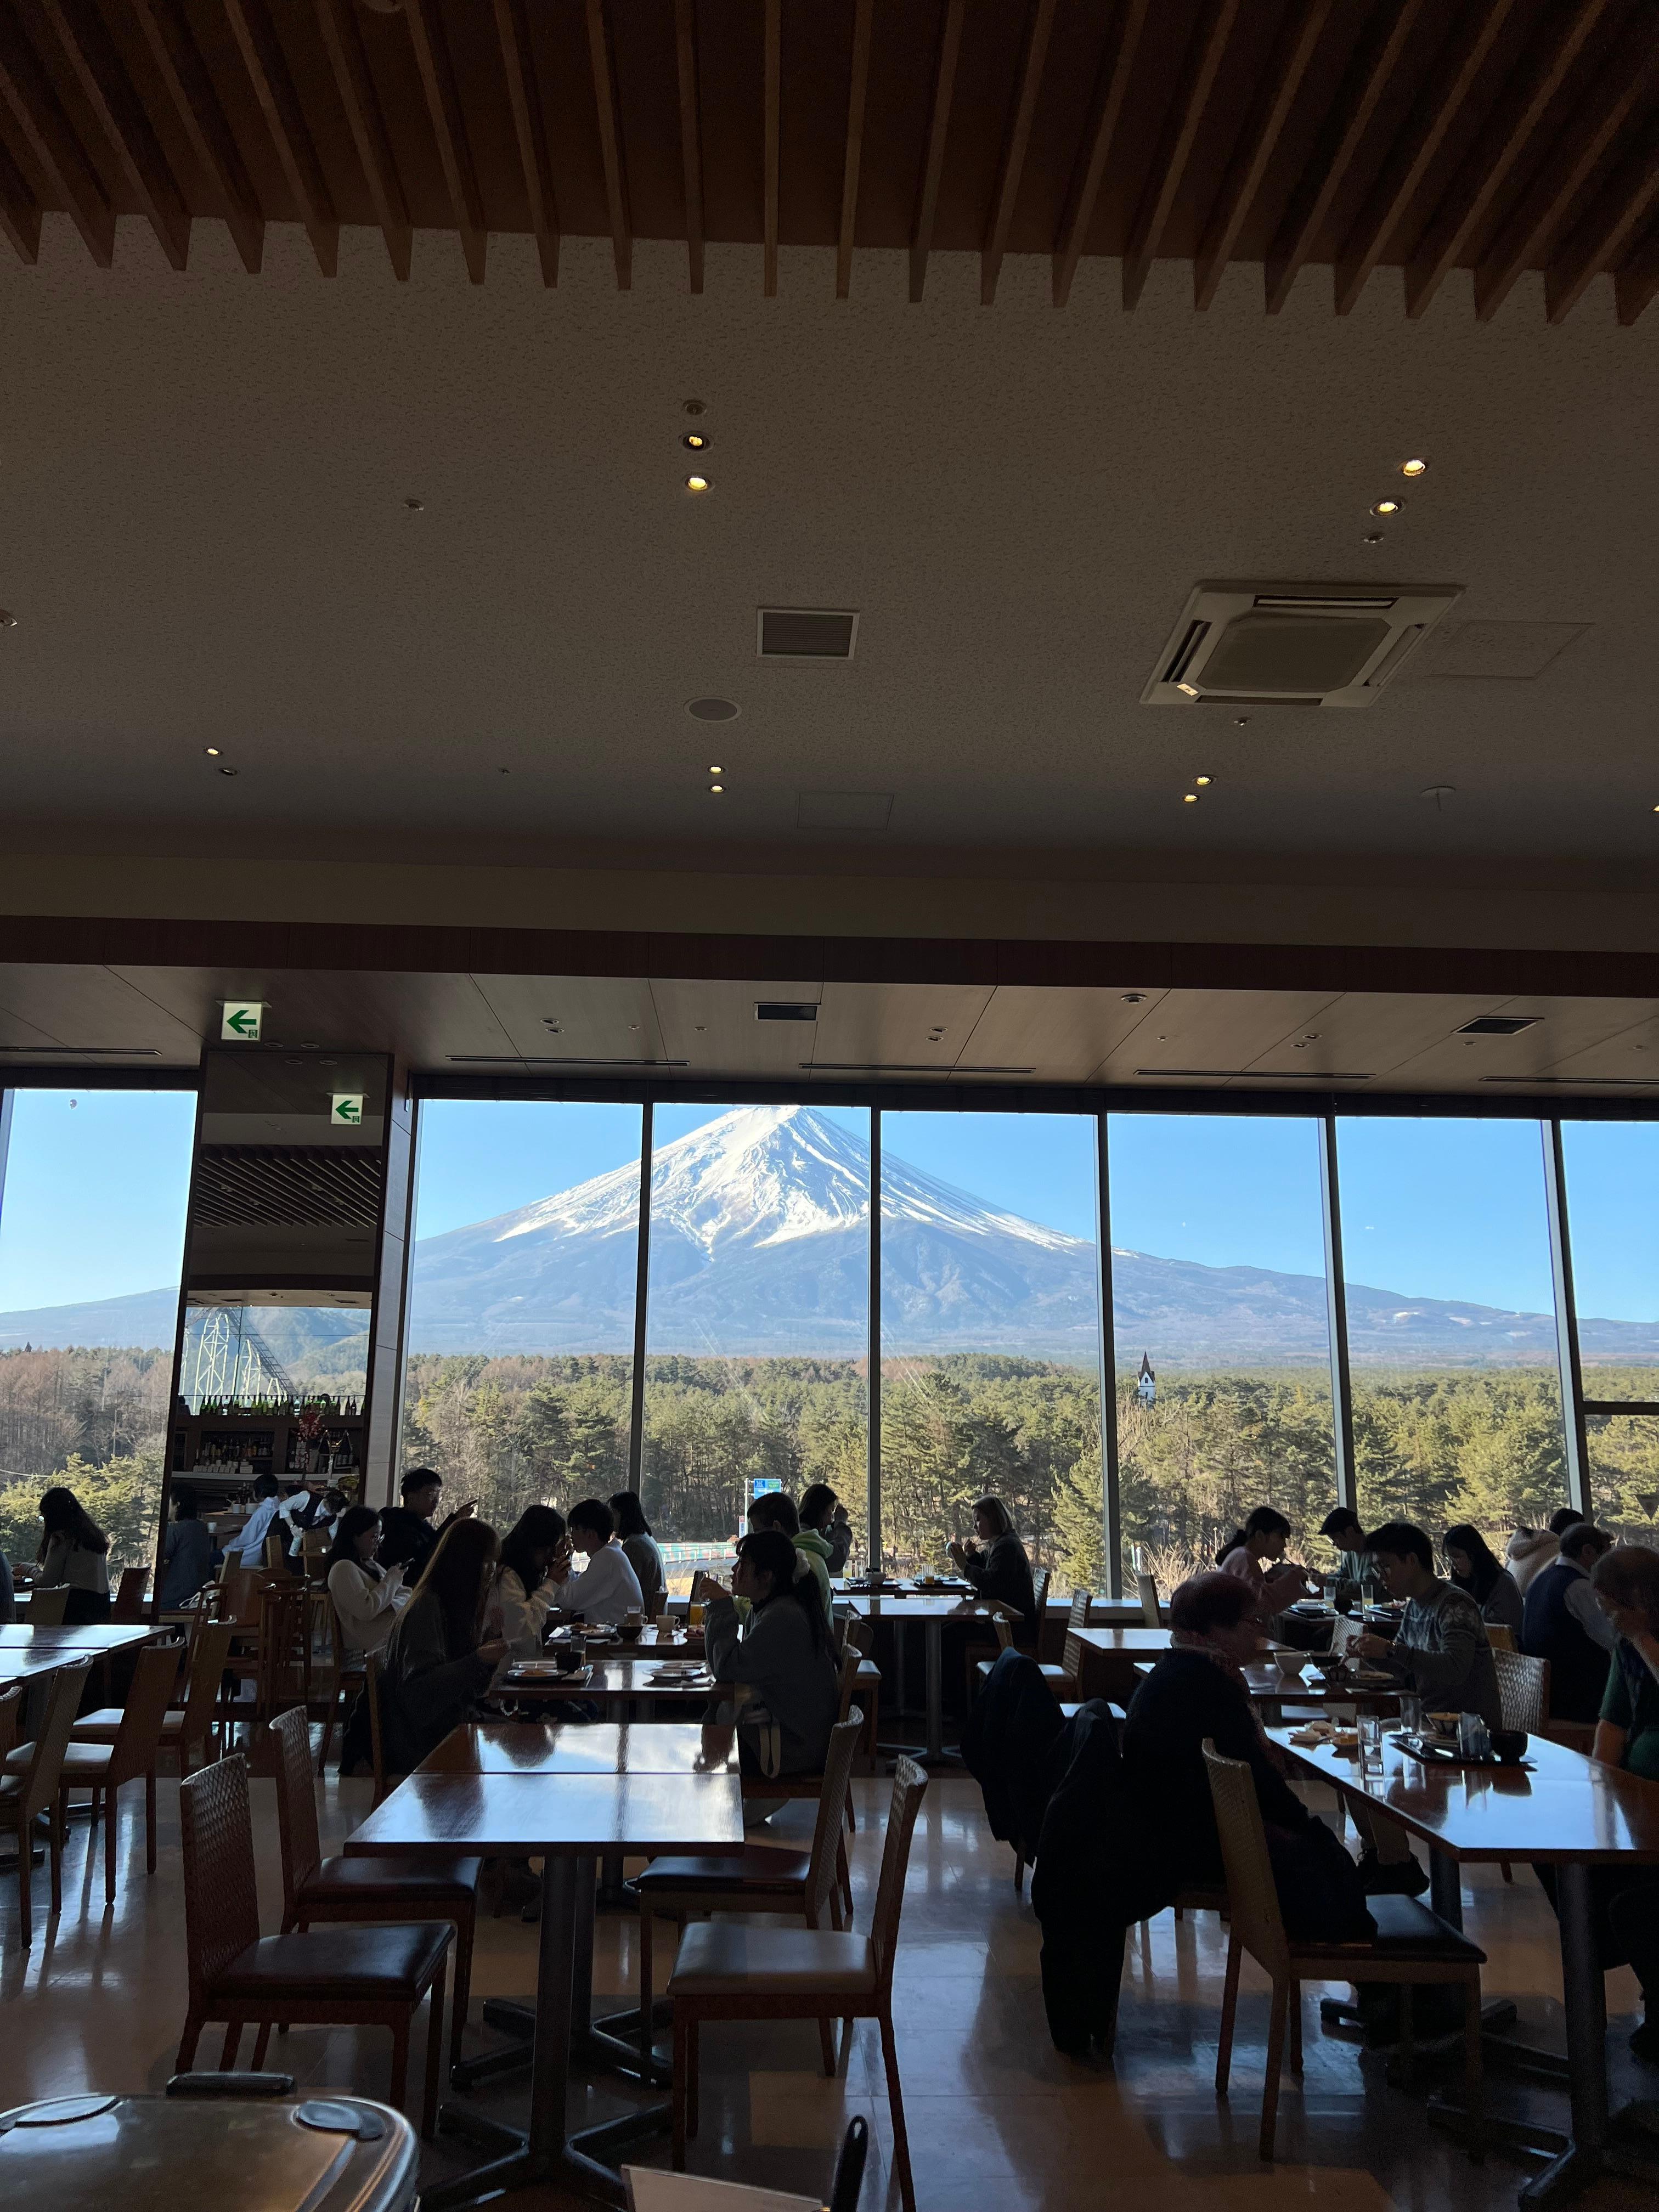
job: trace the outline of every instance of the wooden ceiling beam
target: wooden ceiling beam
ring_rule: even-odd
[[[702,293],[704,276],[704,217],[699,75],[696,25],[696,0],[675,0],[677,64],[690,291],[695,295]]]
[[[483,209],[446,32],[437,0],[404,0],[404,9],[470,280],[476,285],[484,282],[488,239]]]
[[[112,264],[115,216],[107,197],[11,6],[0,4],[0,88],[54,196],[62,198],[95,265],[107,269]]]
[[[1474,288],[1476,319],[1487,320],[1495,315],[1523,272],[1536,265],[1571,213],[1575,202],[1632,116],[1649,97],[1659,64],[1659,25],[1644,11],[1632,35],[1621,42],[1589,100],[1584,101],[1548,152],[1534,179],[1475,270]]]
[[[1334,0],[1299,0],[1288,12],[1255,90],[1254,120],[1246,122],[1206,222],[1194,266],[1194,307],[1205,311],[1212,303],[1329,17]]]
[[[632,238],[617,82],[609,21],[603,0],[586,0],[586,21],[605,189],[618,289],[629,289],[631,285]]]
[[[1264,269],[1267,313],[1276,313],[1282,310],[1297,275],[1309,260],[1425,0],[1379,0],[1346,70],[1325,127],[1289,201],[1269,247]]]
[[[179,0],[131,0],[135,15],[191,149],[219,198],[222,214],[246,272],[258,275],[262,264],[264,219],[239,149]]]
[[[1126,309],[1137,305],[1159,248],[1238,9],[1239,0],[1204,0],[1182,60],[1178,84],[1167,112],[1162,137],[1142,193],[1122,263],[1122,298]]]
[[[531,216],[544,285],[556,286],[561,240],[543,103],[535,67],[526,0],[495,0],[495,15]]]
[[[781,167],[781,0],[764,0],[763,80],[763,296],[774,298],[777,295]]]
[[[1433,160],[1469,96],[1517,0],[1474,0],[1449,36],[1432,71],[1432,92],[1414,105],[1413,113],[1396,135],[1380,175],[1362,210],[1340,246],[1334,272],[1336,313],[1346,316],[1355,307],[1370,276],[1405,216]]]
[[[1617,320],[1626,328],[1636,322],[1659,291],[1659,234],[1651,232],[1626,264],[1615,272],[1614,283]]]
[[[836,297],[848,297],[855,236],[860,175],[872,29],[873,0],[857,0],[854,25],[836,269]]]
[[[1577,0],[1576,5],[1561,12],[1553,43],[1539,61],[1521,64],[1505,87],[1498,110],[1466,156],[1407,265],[1405,290],[1407,317],[1421,316],[1490,211],[1547,112],[1612,5],[1612,0]]]
[[[1659,125],[1650,125],[1634,151],[1622,162],[1582,222],[1565,239],[1558,258],[1553,257],[1545,271],[1547,318],[1551,325],[1564,322],[1597,274],[1615,265],[1649,222],[1659,198]]]
[[[990,216],[981,249],[981,303],[988,307],[993,304],[1028,152],[1046,56],[1053,26],[1055,0],[1033,0],[1028,16],[1014,101],[1008,118]]]
[[[4,144],[0,142],[0,227],[21,259],[31,266],[38,262],[42,211],[26,179],[16,167]]]
[[[408,205],[396,165],[353,0],[315,0],[319,27],[394,273],[399,281],[407,281],[411,271],[412,228]]]
[[[41,0],[44,11],[58,36],[78,82],[172,268],[182,273],[187,266],[191,216],[152,125],[100,16],[83,0]]]
[[[284,54],[264,0],[224,0],[227,18],[240,52],[285,179],[297,204],[320,270],[331,277],[337,272],[339,226],[334,206]]]
[[[1052,297],[1056,308],[1066,305],[1114,142],[1148,7],[1148,0],[1121,0],[1115,15],[1115,36],[1109,35],[1097,76],[1089,122],[1070,182],[1052,265]]]
[[[931,252],[966,0],[946,0],[936,64],[927,140],[922,165],[910,246],[909,301],[918,305],[923,297],[927,259]]]

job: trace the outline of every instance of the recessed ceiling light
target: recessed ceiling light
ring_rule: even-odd
[[[687,703],[687,712],[695,719],[709,722],[720,722],[737,718],[741,711],[738,704],[727,699],[711,696],[694,699]]]
[[[1137,1005],[1144,1002],[1146,994],[1139,992],[1129,992],[1121,994],[1121,1001],[1126,1004]]]
[[[688,416],[697,416],[702,415],[706,411],[704,404],[701,400],[693,398],[684,403],[684,410]]]
[[[228,765],[222,765],[218,771],[222,776],[234,777],[237,775],[239,772],[234,767]]]
[[[709,482],[707,478],[700,475],[691,475],[685,481],[685,488],[691,493],[702,493],[710,488]]]
[[[1211,786],[1213,780],[1209,775],[1200,775],[1194,777],[1194,781],[1196,787],[1201,789]]]
[[[1183,803],[1191,805],[1199,803],[1199,794],[1195,792],[1190,792],[1184,794],[1183,799]]]
[[[9,629],[16,626],[16,617],[8,611],[0,608],[0,629]]]
[[[418,497],[410,496],[404,498],[403,503],[406,509],[412,513],[422,512],[424,508],[424,501]]]
[[[1407,459],[1401,465],[1401,474],[1408,478],[1417,478],[1425,473],[1428,465],[1426,459],[1421,457],[1413,457]]]
[[[684,434],[681,441],[684,447],[693,451],[702,451],[707,449],[710,441],[705,434],[695,432]]]
[[[214,745],[208,745],[204,748],[205,755],[210,757],[220,757],[221,749]]]
[[[710,795],[722,795],[724,788],[723,784],[714,783],[709,787]]]
[[[1383,532],[1378,532],[1365,534],[1361,541],[1367,545],[1376,545],[1383,542]]]
[[[1391,516],[1401,511],[1404,502],[1393,498],[1385,498],[1375,503],[1370,509],[1372,514],[1381,517]]]

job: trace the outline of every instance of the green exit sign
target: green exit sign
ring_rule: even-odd
[[[365,1094],[333,1094],[331,1097],[331,1124],[334,1126],[359,1127],[362,1124]]]
[[[235,1000],[222,1002],[221,1042],[257,1042],[260,1040],[264,1007],[263,1002]]]

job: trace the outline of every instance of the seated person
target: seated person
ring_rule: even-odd
[[[625,1490],[612,1496],[610,1502],[621,1545],[639,1581],[647,1616],[651,1615],[653,1600],[666,1595],[666,1581],[664,1558],[637,1494]]]
[[[1598,1719],[1607,1686],[1612,1655],[1619,1642],[1618,1632],[1596,1600],[1591,1572],[1613,1543],[1606,1533],[1582,1521],[1567,1528],[1560,1536],[1559,1557],[1539,1570],[1528,1585],[1519,1643],[1522,1651],[1550,1663],[1550,1717],[1554,1720],[1588,1723]]]
[[[199,1518],[199,1501],[193,1488],[181,1486],[173,1495],[173,1518],[165,1531],[160,1610],[179,1609],[194,1598],[212,1577],[214,1543],[211,1529]]]
[[[1576,1508],[1564,1508],[1553,1515],[1546,1528],[1540,1530],[1525,1524],[1517,1525],[1506,1545],[1506,1563],[1524,1597],[1534,1577],[1559,1555],[1559,1539],[1567,1528],[1577,1525],[1583,1517]]]
[[[381,1683],[384,1748],[387,1772],[406,1775],[468,1717],[507,1654],[505,1640],[483,1636],[484,1612],[493,1591],[499,1547],[495,1531],[486,1523],[471,1518],[457,1520],[447,1529],[386,1648]]]
[[[1376,1562],[1366,1549],[1364,1528],[1355,1510],[1346,1506],[1335,1509],[1322,1522],[1319,1534],[1339,1550],[1337,1603],[1340,1608],[1362,1601],[1366,1586],[1377,1581]]]
[[[440,1525],[434,1519],[442,1489],[442,1478],[433,1469],[418,1468],[407,1470],[400,1480],[401,1506],[383,1509],[381,1555],[383,1565],[402,1564],[405,1569],[405,1578],[411,1588],[417,1584],[438,1545],[441,1534],[457,1521],[474,1514],[475,1504],[470,1500],[452,1511]]]
[[[1290,1522],[1273,1507],[1264,1506],[1255,1509],[1215,1556],[1219,1571],[1239,1578],[1254,1594],[1255,1622],[1263,1634],[1272,1632],[1281,1613],[1315,1587],[1305,1567],[1283,1559],[1291,1531]]]
[[[825,1547],[825,1565],[830,1578],[843,1575],[854,1536],[846,1509],[833,1489],[824,1483],[809,1485],[799,1501],[798,1512],[802,1533],[797,1542],[804,1542],[809,1534],[820,1539]]]
[[[1483,1535],[1470,1524],[1457,1524],[1446,1531],[1442,1545],[1450,1581],[1471,1596],[1480,1608],[1484,1621],[1509,1628],[1518,1638],[1522,1622],[1522,1603],[1520,1590],[1513,1577],[1492,1553]]]
[[[559,1604],[560,1587],[555,1567],[568,1569],[571,1550],[564,1516],[548,1504],[536,1504],[527,1508],[502,1543],[495,1600],[500,1632],[514,1658],[535,1659],[542,1656],[543,1637],[549,1615]]]
[[[1219,1753],[1249,1765],[1273,1853],[1288,1928],[1303,1939],[1346,1940],[1372,1933],[1351,1862],[1332,1835],[1291,1791],[1251,1702],[1241,1668],[1259,1643],[1250,1588],[1242,1578],[1214,1570],[1182,1583],[1170,1600],[1170,1648],[1139,1686],[1128,1708],[1122,1739],[1124,1775],[1136,1813],[1156,1830],[1158,1855],[1172,1887],[1219,1887],[1225,1879],[1202,1745],[1209,1739]]]
[[[638,1578],[615,1533],[617,1522],[610,1507],[601,1500],[587,1499],[573,1505],[568,1518],[569,1545],[586,1559],[582,1571],[573,1572],[568,1553],[550,1562],[550,1571],[557,1589],[557,1606],[565,1617],[581,1619],[595,1626],[616,1626],[629,1611],[643,1613],[644,1600]]]
[[[817,1772],[823,1768],[840,1705],[837,1670],[817,1586],[786,1534],[769,1528],[739,1538],[730,1591],[709,1577],[706,1582],[705,1644],[709,1668],[718,1682],[747,1684],[751,1698],[736,1709],[741,1771],[747,1777]],[[769,1765],[765,1720],[777,1729],[777,1763]],[[740,1624],[734,1597],[749,1601],[749,1618]]]
[[[833,1620],[833,1604],[827,1564],[828,1548],[817,1536],[803,1540],[797,1510],[792,1498],[779,1491],[759,1494],[750,1505],[747,1518],[751,1533],[770,1528],[788,1536],[794,1545],[799,1560],[806,1571],[810,1572],[819,1592],[827,1620]]]
[[[984,1497],[973,1508],[975,1543],[968,1545],[954,1540],[949,1547],[950,1555],[981,1600],[1000,1601],[1014,1613],[1014,1640],[1024,1650],[1036,1651],[1042,1626],[1037,1619],[1034,1583],[1029,1558],[1013,1528],[1012,1518],[1003,1503],[995,1497]]]
[[[373,1508],[356,1505],[340,1516],[329,1559],[325,1582],[339,1621],[348,1656],[383,1650],[391,1637],[399,1613],[410,1598],[402,1564],[384,1569],[377,1559],[380,1540],[380,1516]]]

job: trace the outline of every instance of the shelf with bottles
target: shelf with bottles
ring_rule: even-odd
[[[301,1397],[256,1398],[245,1401],[220,1398],[207,1398],[186,1417],[195,1421],[232,1422],[299,1421],[312,1414],[325,1423],[361,1422],[364,1417],[364,1402],[360,1394],[337,1397],[319,1394],[308,1394]]]

